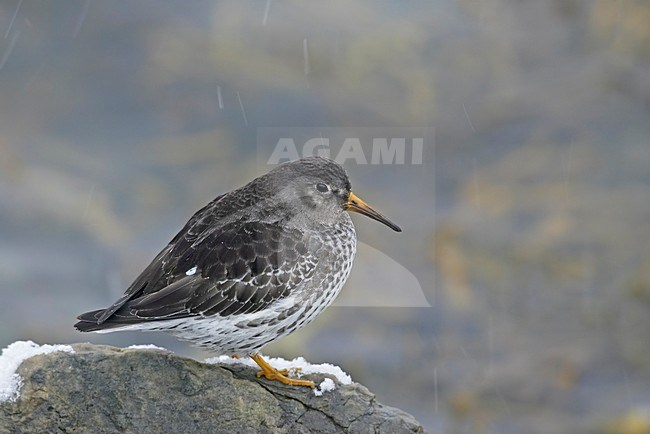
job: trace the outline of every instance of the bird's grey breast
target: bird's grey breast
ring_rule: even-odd
[[[344,213],[336,224],[325,227],[316,232],[323,246],[320,252],[319,262],[310,294],[304,295],[317,304],[325,306],[329,305],[338,294],[349,276],[356,251],[356,235],[354,227],[348,214]]]

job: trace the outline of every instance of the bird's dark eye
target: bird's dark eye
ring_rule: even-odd
[[[323,183],[317,183],[316,186],[316,188],[319,192],[324,193],[329,191],[329,186]]]

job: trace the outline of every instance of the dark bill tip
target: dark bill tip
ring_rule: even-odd
[[[344,208],[348,211],[356,212],[364,215],[372,219],[382,223],[397,232],[401,232],[403,230],[401,228],[384,216],[376,211],[371,207],[364,202],[357,196],[351,192],[347,200],[344,205]]]

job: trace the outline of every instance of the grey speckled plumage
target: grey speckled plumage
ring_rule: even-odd
[[[309,322],[334,300],[349,276],[356,248],[356,233],[347,210],[360,212],[399,231],[398,227],[369,207],[351,192],[350,182],[343,168],[331,160],[313,157],[283,164],[241,188],[222,195],[197,212],[112,306],[82,314],[75,326],[80,331],[108,332],[122,330],[161,330],[221,354],[254,354],[267,343],[290,333]]]

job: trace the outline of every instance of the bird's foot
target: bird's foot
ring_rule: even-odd
[[[302,368],[298,367],[293,367],[295,368],[285,369],[276,369],[277,372],[285,376],[287,376],[291,374],[298,374],[301,372]],[[258,373],[258,377],[262,376],[263,375],[260,371],[260,373]]]
[[[295,386],[304,386],[313,388],[316,386],[312,381],[306,380],[295,379],[287,377],[289,370],[285,369],[279,370],[273,367],[258,354],[252,354],[251,357],[260,367],[261,371],[257,373],[257,377],[264,377],[269,380],[276,380],[282,382],[283,384]],[[296,369],[298,372],[300,369]]]

